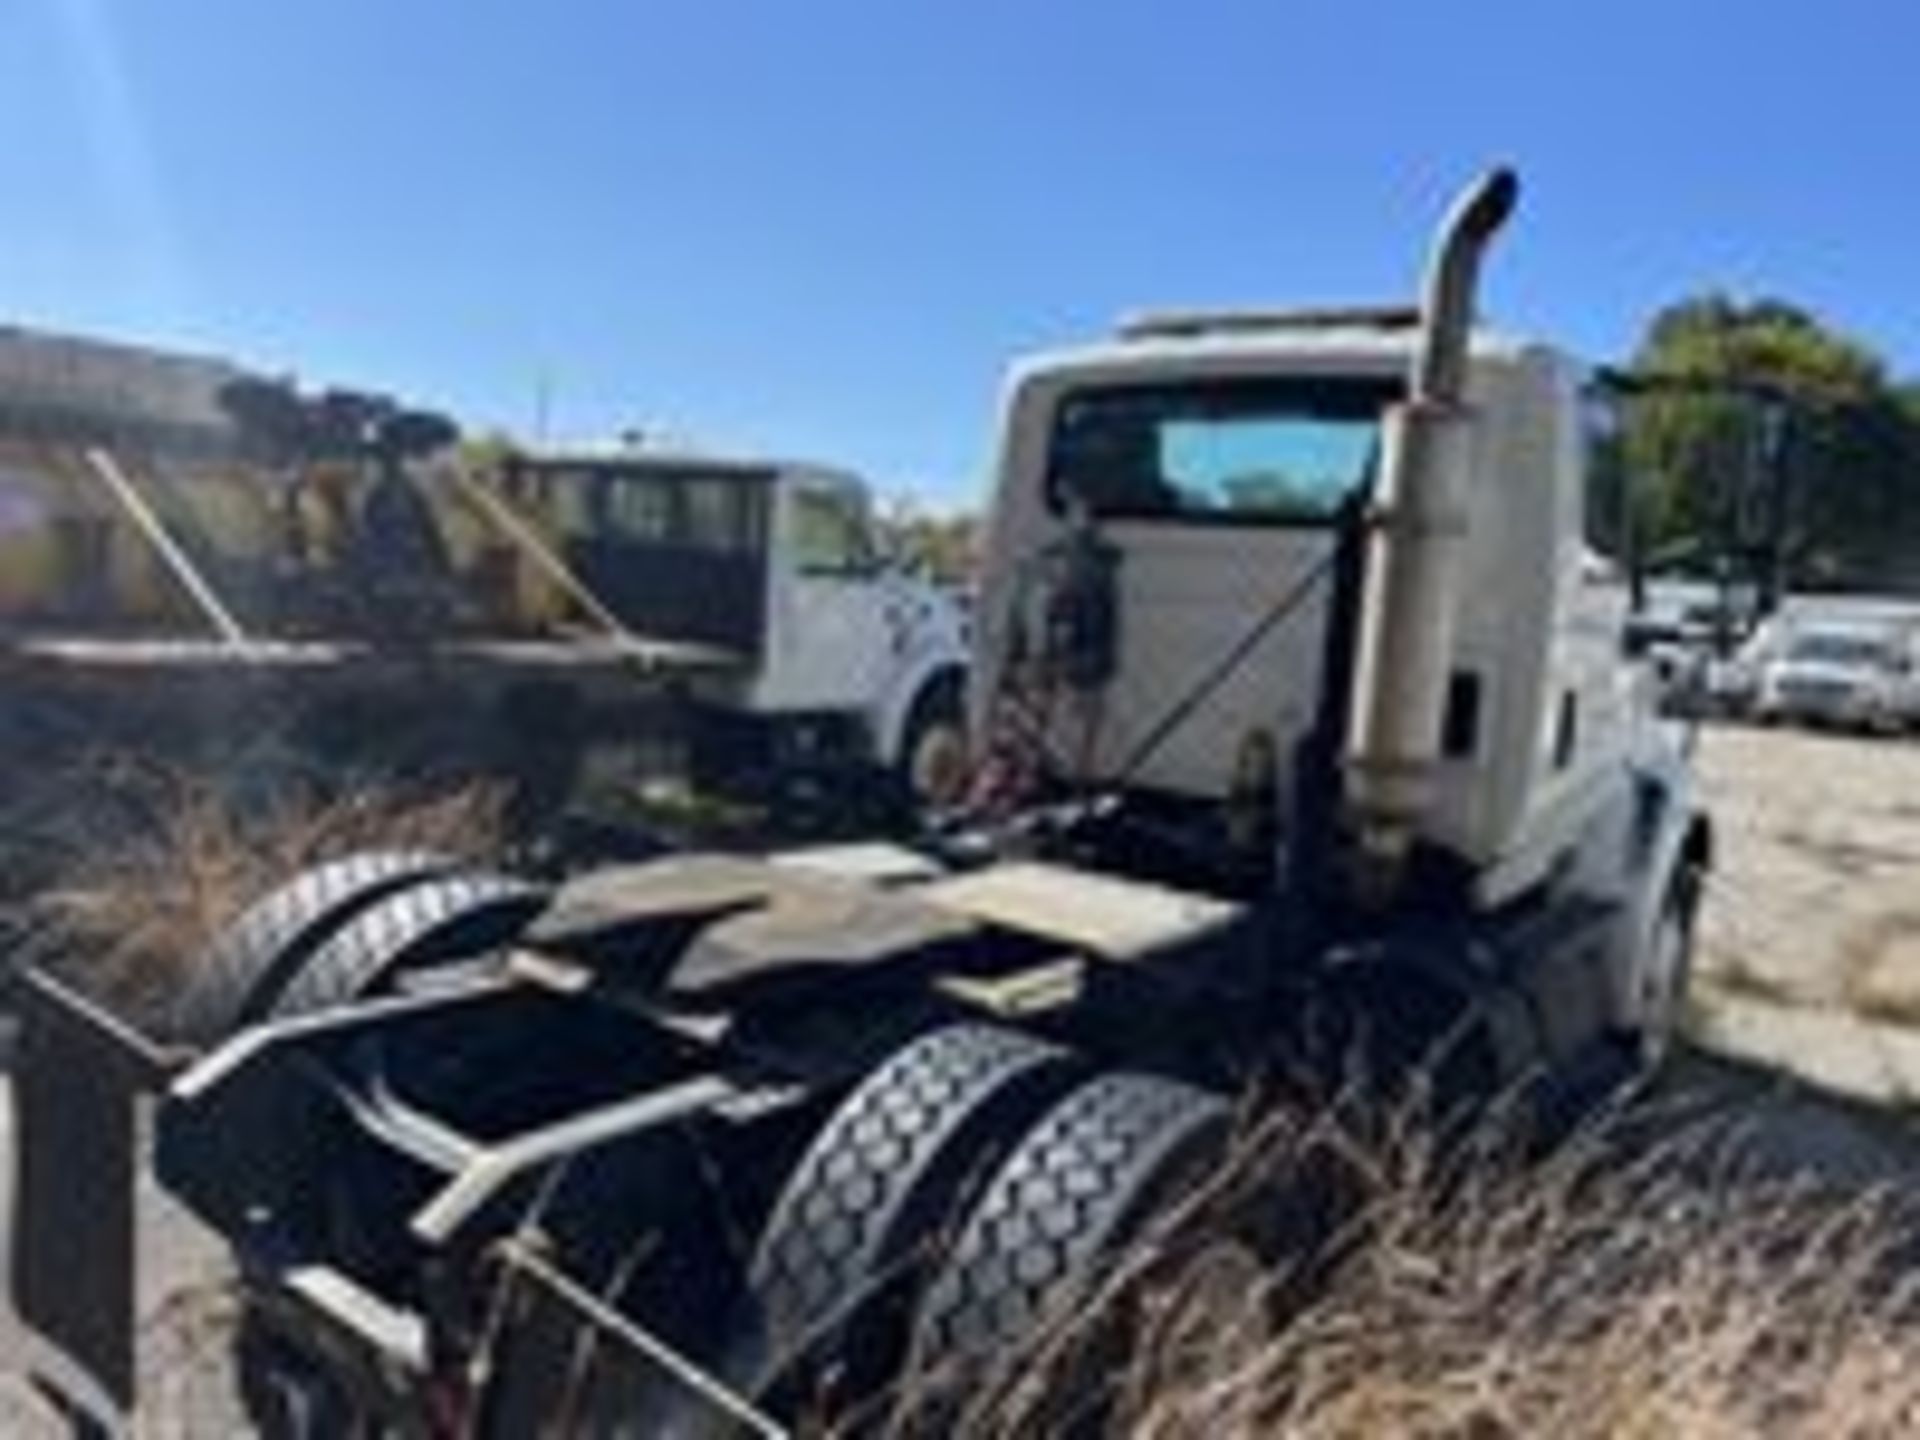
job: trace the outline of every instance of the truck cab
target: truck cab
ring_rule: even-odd
[[[975,718],[982,727],[1030,676],[1011,660],[1039,629],[1030,577],[1071,543],[1077,525],[1112,554],[1112,617],[1097,705],[1051,705],[1048,744],[1080,785],[1113,785],[1187,806],[1226,806],[1257,782],[1280,848],[1323,840],[1298,833],[1312,798],[1301,790],[1341,750],[1353,683],[1362,543],[1375,522],[1387,408],[1403,401],[1418,334],[1411,312],[1352,311],[1168,316],[1128,324],[1111,341],[1027,362],[1009,385],[984,587]],[[1658,729],[1646,676],[1623,652],[1630,588],[1593,494],[1595,468],[1610,458],[1605,399],[1579,364],[1547,346],[1482,330],[1472,338],[1465,394],[1475,420],[1458,524],[1462,549],[1432,805],[1421,818],[1419,841],[1472,874],[1476,903],[1494,907],[1538,883]],[[1223,656],[1235,663],[1208,687]]]
[[[754,750],[848,750],[937,789],[936,747],[955,745],[968,666],[964,622],[951,597],[883,552],[866,483],[846,471],[808,463],[756,460],[628,447],[512,455],[493,482],[503,497],[535,522],[557,558],[602,602],[617,624],[644,638],[709,647],[730,662],[703,673],[696,685],[701,720],[710,733]]]

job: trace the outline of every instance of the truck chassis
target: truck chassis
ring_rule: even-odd
[[[830,1312],[955,1220],[959,1179],[1040,1140],[1063,1106],[1105,1104],[1149,1133],[1193,1110],[1218,1132],[1229,1100],[1255,1086],[1314,1107],[1366,1074],[1365,1093],[1385,1097],[1422,1067],[1456,1101],[1550,1075],[1542,1104],[1621,1055],[1606,1027],[1605,953],[1624,917],[1606,906],[1542,905],[1471,925],[1428,914],[1367,936],[1314,933],[1278,906],[1230,904],[1026,860],[950,873],[905,850],[865,846],[754,859],[686,856],[588,874],[553,893],[371,855],[295,881],[236,922],[222,953],[253,981],[228,1016],[199,1014],[200,1034],[139,1035],[54,973],[27,975],[18,1086],[24,1149],[15,1294],[31,1327],[80,1366],[110,1414],[134,1414],[132,1193],[146,1135],[159,1183],[233,1244],[248,1297],[252,1401],[271,1413],[273,1384],[317,1387],[296,1407],[383,1417],[401,1433],[527,1433],[524,1420],[589,1403],[601,1418],[691,1414],[766,1429],[828,1350],[875,1364],[900,1354],[898,1298],[842,1320]],[[899,1155],[861,1126],[865,1110],[911,1104],[939,1142]],[[605,1394],[567,1397],[581,1331],[604,1335]],[[886,1232],[841,1254],[820,1233],[838,1223]],[[796,1280],[777,1261],[796,1223],[808,1234]],[[1121,1171],[1097,1177],[1130,1193],[1162,1177]],[[826,1178],[848,1164],[866,1167],[848,1190]]]

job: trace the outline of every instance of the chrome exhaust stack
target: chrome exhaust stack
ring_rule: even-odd
[[[1398,886],[1420,822],[1432,803],[1442,741],[1466,532],[1474,424],[1466,396],[1469,349],[1481,263],[1491,243],[1516,207],[1520,182],[1513,171],[1499,168],[1484,177],[1456,201],[1439,234],[1426,278],[1420,336],[1407,399],[1389,410],[1384,420],[1382,464],[1372,508],[1358,652],[1344,762],[1347,817],[1357,848],[1361,894],[1376,900],[1389,899]]]

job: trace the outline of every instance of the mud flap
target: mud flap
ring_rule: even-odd
[[[166,1080],[170,1058],[88,1001],[48,976],[28,971],[18,989],[21,1027],[14,1074],[17,1127],[17,1181],[12,1286],[17,1312],[37,1342],[32,1360],[39,1379],[91,1414],[108,1407],[103,1423],[132,1414],[136,1401],[136,1310],[139,1280],[136,1247],[136,1179],[140,1161],[143,1097]]]

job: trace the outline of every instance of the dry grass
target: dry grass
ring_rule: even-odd
[[[129,1015],[146,1014],[177,992],[185,969],[204,953],[215,935],[248,904],[306,867],[359,849],[429,849],[475,859],[498,854],[503,843],[505,802],[501,792],[483,787],[417,794],[387,784],[325,792],[305,783],[243,789],[177,769],[120,757],[60,779],[58,807],[35,816],[34,842],[50,881],[15,907],[15,926],[25,937],[23,952],[50,959]]]
[[[940,1414],[939,1430],[979,1437],[1055,1435],[1078,1425],[1103,1433],[1184,1439],[1283,1436],[1300,1440],[1898,1436],[1920,1433],[1920,1309],[1910,1276],[1911,1204],[1890,1193],[1837,1194],[1745,1173],[1727,1133],[1693,1132],[1649,1146],[1642,1123],[1609,1122],[1539,1162],[1526,1162],[1495,1137],[1445,1155],[1424,1126],[1359,1144],[1332,1124],[1288,1131],[1290,1159],[1276,1166],[1261,1142],[1208,1196],[1158,1229],[1094,1298],[1046,1326],[1038,1342],[942,1398],[942,1376],[922,1377],[894,1419],[901,1433],[926,1434],[925,1416]],[[1192,1232],[1195,1215],[1218,1217],[1222,1184],[1269,1203],[1302,1175],[1300,1157],[1332,1155],[1353,1187],[1351,1218],[1315,1248],[1316,1267],[1298,1260],[1250,1284],[1241,1267],[1219,1265],[1218,1230]],[[1125,1353],[1090,1371],[1088,1351],[1131,1336]],[[1168,1270],[1169,1253],[1195,1256]]]

